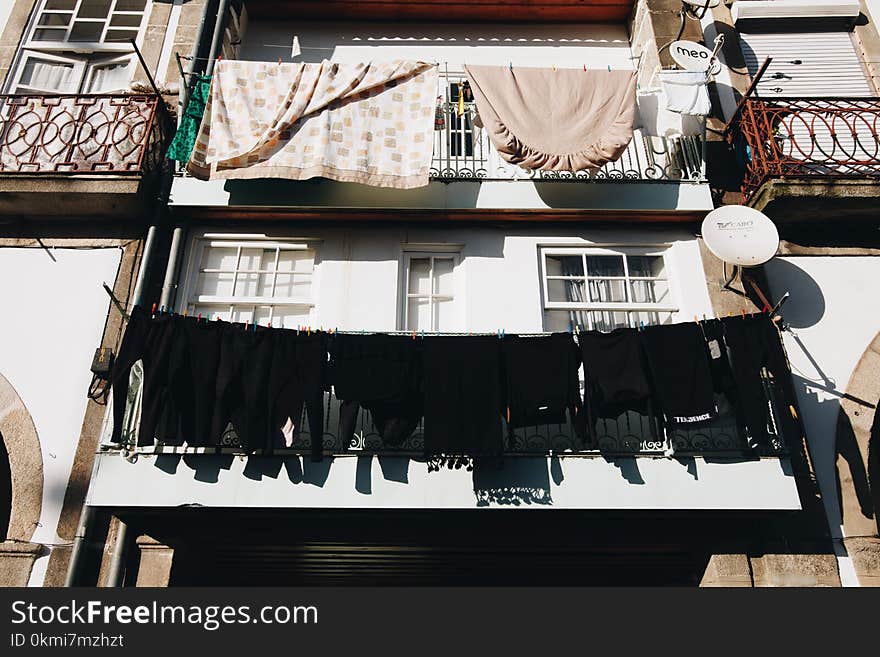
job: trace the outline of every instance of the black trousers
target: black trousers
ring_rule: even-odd
[[[780,380],[789,398],[788,403],[794,405],[789,369],[778,331],[768,314],[745,317],[729,317],[721,320],[730,354],[732,369],[745,421],[754,442],[760,446],[767,446],[769,437],[770,410],[762,376],[762,369],[766,368],[774,377]]]

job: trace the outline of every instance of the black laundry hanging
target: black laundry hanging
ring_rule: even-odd
[[[172,315],[164,315],[154,318],[143,307],[135,306],[131,312],[126,331],[116,358],[112,375],[113,403],[113,427],[110,442],[120,443],[127,402],[129,379],[132,367],[139,359],[143,365],[141,413],[137,442],[139,446],[152,445],[156,439],[166,442],[174,442],[179,434],[180,422],[180,401],[173,392],[174,386],[172,377],[174,360],[172,352],[175,339],[179,339],[181,323]]]
[[[640,334],[637,329],[622,328],[609,332],[590,331],[578,333],[578,338],[584,370],[586,390],[585,401],[594,417],[615,418],[627,411],[632,411],[645,415],[649,414],[652,391],[648,376],[648,371]]]
[[[728,317],[721,320],[730,355],[732,370],[746,424],[756,447],[768,447],[771,434],[772,418],[762,373],[764,368],[781,383],[791,406],[795,403],[788,364],[778,331],[768,313],[744,317]]]
[[[408,336],[376,334],[364,335],[343,334],[333,336],[330,348],[329,376],[337,398],[343,401],[340,416],[340,437],[344,445],[350,444],[361,406],[370,411],[376,428],[386,444],[399,447],[409,437],[419,424],[423,413],[423,399],[421,387],[421,342]]]
[[[581,404],[578,377],[579,356],[577,347],[570,333],[555,333],[549,336],[505,336],[502,341],[504,374],[506,395],[505,404],[508,411],[508,423],[511,428],[544,424],[562,424],[566,422],[566,410],[570,411],[572,420]]]
[[[498,456],[503,450],[501,414],[502,393],[501,356],[501,341],[497,337],[481,336],[432,336],[423,339],[424,397],[424,429],[425,451],[428,456]]]
[[[706,341],[700,328],[696,323],[647,326],[642,333],[653,382],[661,410],[670,425],[686,425],[711,420],[717,413],[714,397],[714,386],[706,348]]]

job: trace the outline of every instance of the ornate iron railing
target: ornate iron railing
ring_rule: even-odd
[[[779,408],[784,409],[784,393],[777,382],[767,378],[765,382],[765,395],[772,433],[769,445],[751,446],[736,418],[736,411],[719,396],[719,415],[713,420],[693,428],[664,429],[657,418],[630,412],[613,419],[599,419],[592,431],[576,430],[570,420],[563,424],[539,425],[517,428],[510,432],[504,425],[505,454],[510,456],[571,455],[591,455],[624,456],[665,454],[672,447],[676,455],[751,456],[765,455],[778,456],[786,453]],[[400,446],[385,445],[367,409],[360,409],[355,423],[353,440],[348,441],[339,434],[341,403],[333,394],[325,393],[323,443],[325,454],[401,455],[420,459],[424,454],[423,422]],[[129,389],[129,401],[124,423],[123,438],[128,449],[147,452],[198,453],[241,453],[240,442],[235,430],[230,426],[221,438],[220,447],[198,448],[161,444],[135,448],[138,418],[140,375],[136,375]],[[274,453],[307,455],[311,453],[311,437],[305,409],[298,424],[302,428],[289,448],[278,446]]]
[[[435,120],[433,155],[430,174],[435,180],[448,181],[476,179],[487,180],[560,180],[593,181],[705,181],[704,136],[661,137],[648,135],[636,129],[632,142],[620,158],[596,171],[558,172],[527,171],[504,161],[490,143],[485,130],[478,126],[475,102],[470,98],[460,105],[457,98],[467,78],[462,74],[441,72],[442,95],[438,97]]]
[[[880,176],[880,98],[792,98],[746,99],[728,131],[728,138],[744,168],[742,188],[743,197],[747,201],[764,182],[772,178],[805,177],[875,178]]]
[[[167,117],[160,106],[161,98],[154,94],[119,95],[0,95],[0,174],[94,174],[141,175],[157,169],[161,162],[167,130]]]

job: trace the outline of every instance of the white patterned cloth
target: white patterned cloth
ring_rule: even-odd
[[[209,98],[187,171],[200,179],[283,178],[300,180],[319,176],[339,181],[403,189],[427,185],[432,152],[437,73],[437,65],[414,61],[397,61],[351,64],[323,63],[276,63],[220,60],[215,69]]]

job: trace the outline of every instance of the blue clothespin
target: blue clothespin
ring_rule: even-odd
[[[607,66],[609,72],[611,72],[611,67],[609,64],[608,67]]]
[[[644,324],[641,320],[640,323],[640,330],[644,331]]]
[[[502,338],[506,337],[505,336],[505,329],[502,328],[501,333]]]
[[[513,70],[512,63],[513,62],[509,61],[509,68],[511,72]]]

